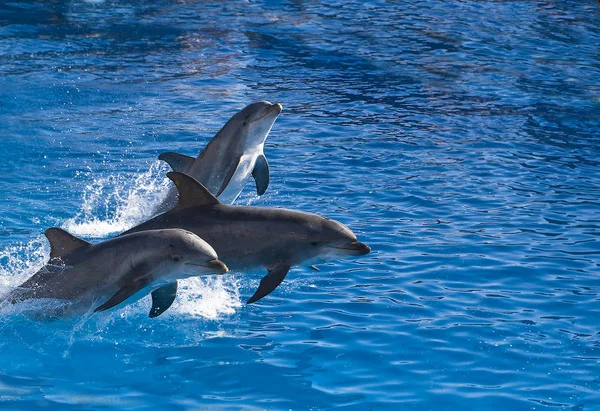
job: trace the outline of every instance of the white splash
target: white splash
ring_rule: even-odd
[[[150,218],[154,210],[167,194],[169,183],[165,173],[170,170],[163,162],[151,163],[149,170],[140,174],[122,173],[96,178],[85,188],[80,209],[73,218],[68,219],[61,227],[75,235],[96,238],[104,238],[124,231]],[[168,312],[189,316],[217,320],[222,315],[231,315],[242,305],[235,276],[208,276],[180,281],[177,299]],[[41,268],[48,259],[50,251],[48,241],[41,235],[25,244],[8,245],[0,250],[0,296],[16,287]],[[123,318],[131,316],[136,319],[140,315],[146,317],[150,306],[149,296],[118,311],[113,315]],[[15,307],[16,313],[27,311],[26,305],[19,303],[19,307]],[[105,319],[102,323],[106,326],[110,322]],[[34,308],[39,305],[37,301],[33,303]]]
[[[169,170],[164,162],[157,161],[151,164],[149,171],[136,175],[125,173],[119,173],[109,176],[96,178],[86,187],[83,196],[81,210],[72,218],[67,220],[62,227],[74,235],[96,238],[104,238],[112,234],[118,234],[152,217],[152,213],[160,202],[162,202],[168,190],[169,184],[166,174]]]
[[[221,314],[230,315],[235,313],[236,309],[242,307],[237,280],[232,276],[209,276],[192,278],[178,282],[179,286],[177,299],[174,305],[171,309],[175,312],[191,316],[202,317],[209,319],[217,319]]]
[[[41,235],[25,244],[16,244],[8,245],[0,250],[0,295],[19,285],[42,267],[48,258],[50,253],[49,244]]]

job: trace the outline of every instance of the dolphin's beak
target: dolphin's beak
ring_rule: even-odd
[[[214,272],[218,274],[223,274],[228,272],[229,271],[228,267],[220,260],[218,259],[214,259],[207,262],[195,263],[186,263],[189,265],[206,268],[210,271]]]
[[[276,103],[272,105],[270,109],[269,107],[269,112],[274,111],[276,111],[278,115],[282,112],[283,108],[281,104],[280,103]]]
[[[271,107],[266,108],[262,115],[258,118],[252,120],[253,122],[262,120],[262,119],[275,113],[275,115],[273,121],[277,118],[282,111],[283,109],[282,105],[280,103],[276,103],[269,106]]]
[[[223,274],[228,272],[229,270],[227,266],[220,260],[219,259],[215,259],[208,262],[207,267],[211,268],[218,271]]]
[[[347,251],[354,255],[362,255],[369,254],[371,250],[371,248],[365,244],[358,241],[354,241],[343,245],[343,246],[338,247],[334,247],[336,248]]]
[[[358,241],[357,241],[350,243],[352,249],[354,250],[361,255],[369,254],[371,252],[371,248],[367,245]]]

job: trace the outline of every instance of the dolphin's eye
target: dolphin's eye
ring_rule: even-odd
[[[176,262],[181,260],[181,257],[177,255],[173,255],[171,258],[172,260]]]
[[[315,241],[314,241],[310,243],[314,246],[318,246],[319,244],[319,242]]]
[[[245,122],[244,120],[242,123],[242,126],[246,126],[247,124],[246,120]]]

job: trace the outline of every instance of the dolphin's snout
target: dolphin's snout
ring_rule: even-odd
[[[264,118],[269,118],[274,122],[279,115],[283,109],[282,105],[279,103],[272,104],[267,101],[261,102],[262,106],[261,106],[260,110],[255,113],[256,115],[260,115],[260,117],[253,119],[254,122],[261,120]],[[265,134],[268,135],[268,130]]]
[[[197,261],[185,263],[188,265],[199,267],[202,267],[206,273],[223,274],[229,271],[228,267],[219,259],[215,259],[208,261]]]
[[[227,266],[220,260],[219,259],[215,259],[208,262],[207,266],[224,274],[228,272],[229,270]]]
[[[371,252],[371,248],[367,245],[358,241],[355,241],[350,244],[353,250],[355,250],[359,255],[363,255],[368,254]]]
[[[340,250],[345,254],[354,255],[361,255],[370,254],[371,248],[365,244],[358,241],[354,241],[346,243],[340,245],[331,247]]]

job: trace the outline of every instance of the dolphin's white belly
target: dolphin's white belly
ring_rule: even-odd
[[[259,151],[257,151],[250,153],[246,153],[241,156],[239,164],[234,174],[224,190],[219,197],[219,200],[225,203],[233,203],[237,198],[246,184],[254,168]]]

